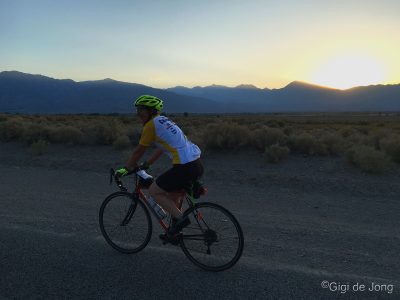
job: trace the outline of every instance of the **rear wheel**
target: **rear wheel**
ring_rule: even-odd
[[[184,214],[189,217],[191,224],[183,229],[181,235],[181,247],[186,256],[196,265],[203,269],[211,271],[220,271],[228,269],[235,265],[242,255],[244,244],[244,238],[242,230],[237,220],[228,210],[221,206],[213,203],[205,202],[196,204],[194,207],[189,208]]]
[[[100,208],[99,219],[100,228],[103,235],[108,244],[120,252],[125,253],[135,253],[141,251],[149,243],[152,233],[152,223],[150,215],[147,208],[140,199],[134,197],[133,194],[126,192],[117,192],[108,196],[103,202]]]

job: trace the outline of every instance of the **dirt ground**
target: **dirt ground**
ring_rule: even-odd
[[[172,246],[162,246],[157,236],[161,229],[156,228],[149,246],[133,258],[115,252],[102,239],[97,220],[98,210],[103,199],[117,188],[108,186],[108,168],[124,166],[127,154],[108,147],[74,147],[51,145],[47,153],[41,156],[33,156],[26,147],[18,143],[2,143],[0,147],[0,190],[2,207],[0,215],[2,278],[0,282],[0,298],[88,298],[107,299],[113,295],[119,299],[171,297],[180,298],[173,289],[167,288],[179,278],[181,286],[185,285],[185,295],[192,298],[255,299],[309,299],[353,297],[363,299],[367,298],[398,299],[400,292],[400,166],[382,175],[367,174],[349,165],[342,158],[290,156],[284,163],[267,164],[258,152],[240,152],[206,153],[203,158],[205,169],[204,181],[210,193],[201,200],[215,202],[226,207],[237,217],[244,231],[245,246],[242,258],[234,268],[217,275],[201,272]],[[351,289],[354,284],[380,284],[380,291],[337,291],[320,287],[323,281],[348,284]],[[148,172],[156,176],[169,167],[169,160],[163,158]],[[158,292],[148,292],[151,286],[156,287],[154,279],[161,279],[159,273],[173,272],[157,288]],[[106,278],[111,275],[115,274],[109,287]],[[122,268],[126,277],[116,275]],[[128,278],[137,280],[129,285]],[[108,269],[100,270],[95,265]]]

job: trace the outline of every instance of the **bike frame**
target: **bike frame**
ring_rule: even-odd
[[[132,194],[135,194],[146,204],[148,208],[153,214],[155,216],[159,223],[165,231],[169,228],[168,224],[156,214],[150,206],[148,200],[146,196],[142,191],[140,187],[141,186],[137,186],[134,193]]]
[[[137,171],[135,171],[135,190],[131,193],[134,198],[138,198],[144,202],[149,210],[151,211],[158,221],[161,227],[166,231],[168,230],[169,226],[164,220],[159,217],[151,207],[146,196],[143,192],[141,187],[139,183]],[[181,210],[184,199],[186,199],[190,207],[195,205],[194,198],[190,195],[183,189],[175,192],[182,195],[182,199],[177,207],[180,211]],[[127,189],[119,178],[114,177],[115,172],[112,168],[110,171],[110,185],[112,182],[113,177],[120,190],[126,192]],[[128,223],[134,212],[137,204],[133,204],[130,208],[127,214],[121,224]]]

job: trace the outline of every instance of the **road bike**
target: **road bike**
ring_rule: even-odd
[[[180,210],[187,203],[187,207],[182,214],[188,217],[190,221],[189,225],[181,230],[173,239],[164,239],[164,244],[169,243],[179,246],[191,262],[204,270],[217,272],[229,269],[236,264],[242,255],[244,244],[244,236],[240,225],[236,218],[226,209],[220,205],[209,202],[195,202],[207,190],[196,180],[191,186],[175,192],[183,196],[177,206]],[[119,252],[129,254],[136,253],[144,249],[150,241],[152,234],[152,221],[150,211],[166,233],[173,221],[169,214],[163,218],[159,216],[149,203],[149,199],[143,191],[153,182],[153,177],[143,169],[137,168],[133,173],[135,186],[133,192],[129,192],[119,177],[114,175],[114,170],[110,169],[110,185],[114,180],[120,190],[107,196],[100,207],[99,216],[99,222],[101,231],[108,244]]]

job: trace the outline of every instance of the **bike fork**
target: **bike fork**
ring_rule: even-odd
[[[130,206],[126,215],[122,221],[120,225],[122,226],[126,226],[130,221],[137,207],[137,201],[132,201],[132,204]]]

